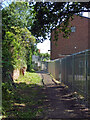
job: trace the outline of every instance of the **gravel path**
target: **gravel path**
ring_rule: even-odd
[[[65,120],[69,118],[69,119],[70,120],[70,118],[78,118],[82,120],[84,118],[88,118],[89,120],[90,116],[90,110],[89,110],[83,105],[79,104],[75,96],[72,95],[74,94],[70,92],[67,88],[60,85],[56,85],[52,80],[52,79],[48,73],[43,71],[39,72],[37,72],[40,76],[42,78],[42,82],[41,83],[44,87],[41,92],[40,94],[44,94],[45,96],[44,100],[43,101],[43,109],[44,107],[43,116],[42,114],[41,119],[57,119],[62,120],[60,119],[65,119]]]

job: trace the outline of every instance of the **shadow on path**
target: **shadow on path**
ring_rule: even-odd
[[[85,106],[78,103],[76,98],[73,93],[69,92],[67,88],[60,85],[56,85],[52,80],[52,79],[48,73],[49,72],[39,71],[41,72],[37,72],[41,77],[42,79],[40,85],[39,83],[35,84],[29,84],[31,83],[26,84],[25,82],[21,83],[16,83],[17,89],[11,91],[10,95],[7,99],[5,103],[6,107],[8,104],[8,108],[4,111],[6,111],[6,119],[9,120],[30,120],[51,120],[53,119],[64,120],[68,119],[69,120],[77,118],[79,118],[79,120],[85,119],[86,120],[90,118],[90,112]],[[4,117],[3,120],[5,119]]]
[[[74,94],[69,91],[68,90],[68,89],[60,85],[56,85],[52,80],[52,79],[48,73],[49,72],[39,71],[41,72],[37,72],[42,78],[42,83],[44,86],[42,90],[41,94],[43,94],[46,96],[43,99],[43,105],[42,103],[43,109],[44,109],[43,114],[41,118],[44,119],[63,119],[78,118],[82,120],[83,119],[87,119],[85,118],[89,119],[90,117],[90,110],[87,109],[89,108],[85,108],[85,106],[78,103],[77,99],[74,95]]]

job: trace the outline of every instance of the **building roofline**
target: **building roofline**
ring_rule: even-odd
[[[82,16],[78,15],[81,17],[85,18],[90,19],[89,17]]]

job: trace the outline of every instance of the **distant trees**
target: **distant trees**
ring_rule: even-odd
[[[50,60],[50,54],[46,53],[39,53],[38,55],[41,59],[41,61],[45,61]]]

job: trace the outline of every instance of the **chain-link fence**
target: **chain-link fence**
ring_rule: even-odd
[[[72,91],[77,91],[75,92],[79,93],[80,97],[81,100],[82,98],[83,103],[84,101],[86,105],[89,105],[90,101],[89,103],[90,99],[90,86],[89,88],[90,82],[90,50],[85,51],[80,53],[74,54],[73,55],[62,59],[62,63],[61,64],[62,74],[61,72],[62,78],[61,76],[62,82],[63,82],[67,85],[71,87],[69,88],[72,88]]]
[[[62,82],[70,87],[70,88],[73,92],[76,91],[79,95],[81,101],[90,107],[90,80],[90,50],[85,50],[87,51],[83,51],[72,55],[64,58],[62,59],[55,60],[48,63],[48,72],[50,72],[57,80],[57,78]]]

